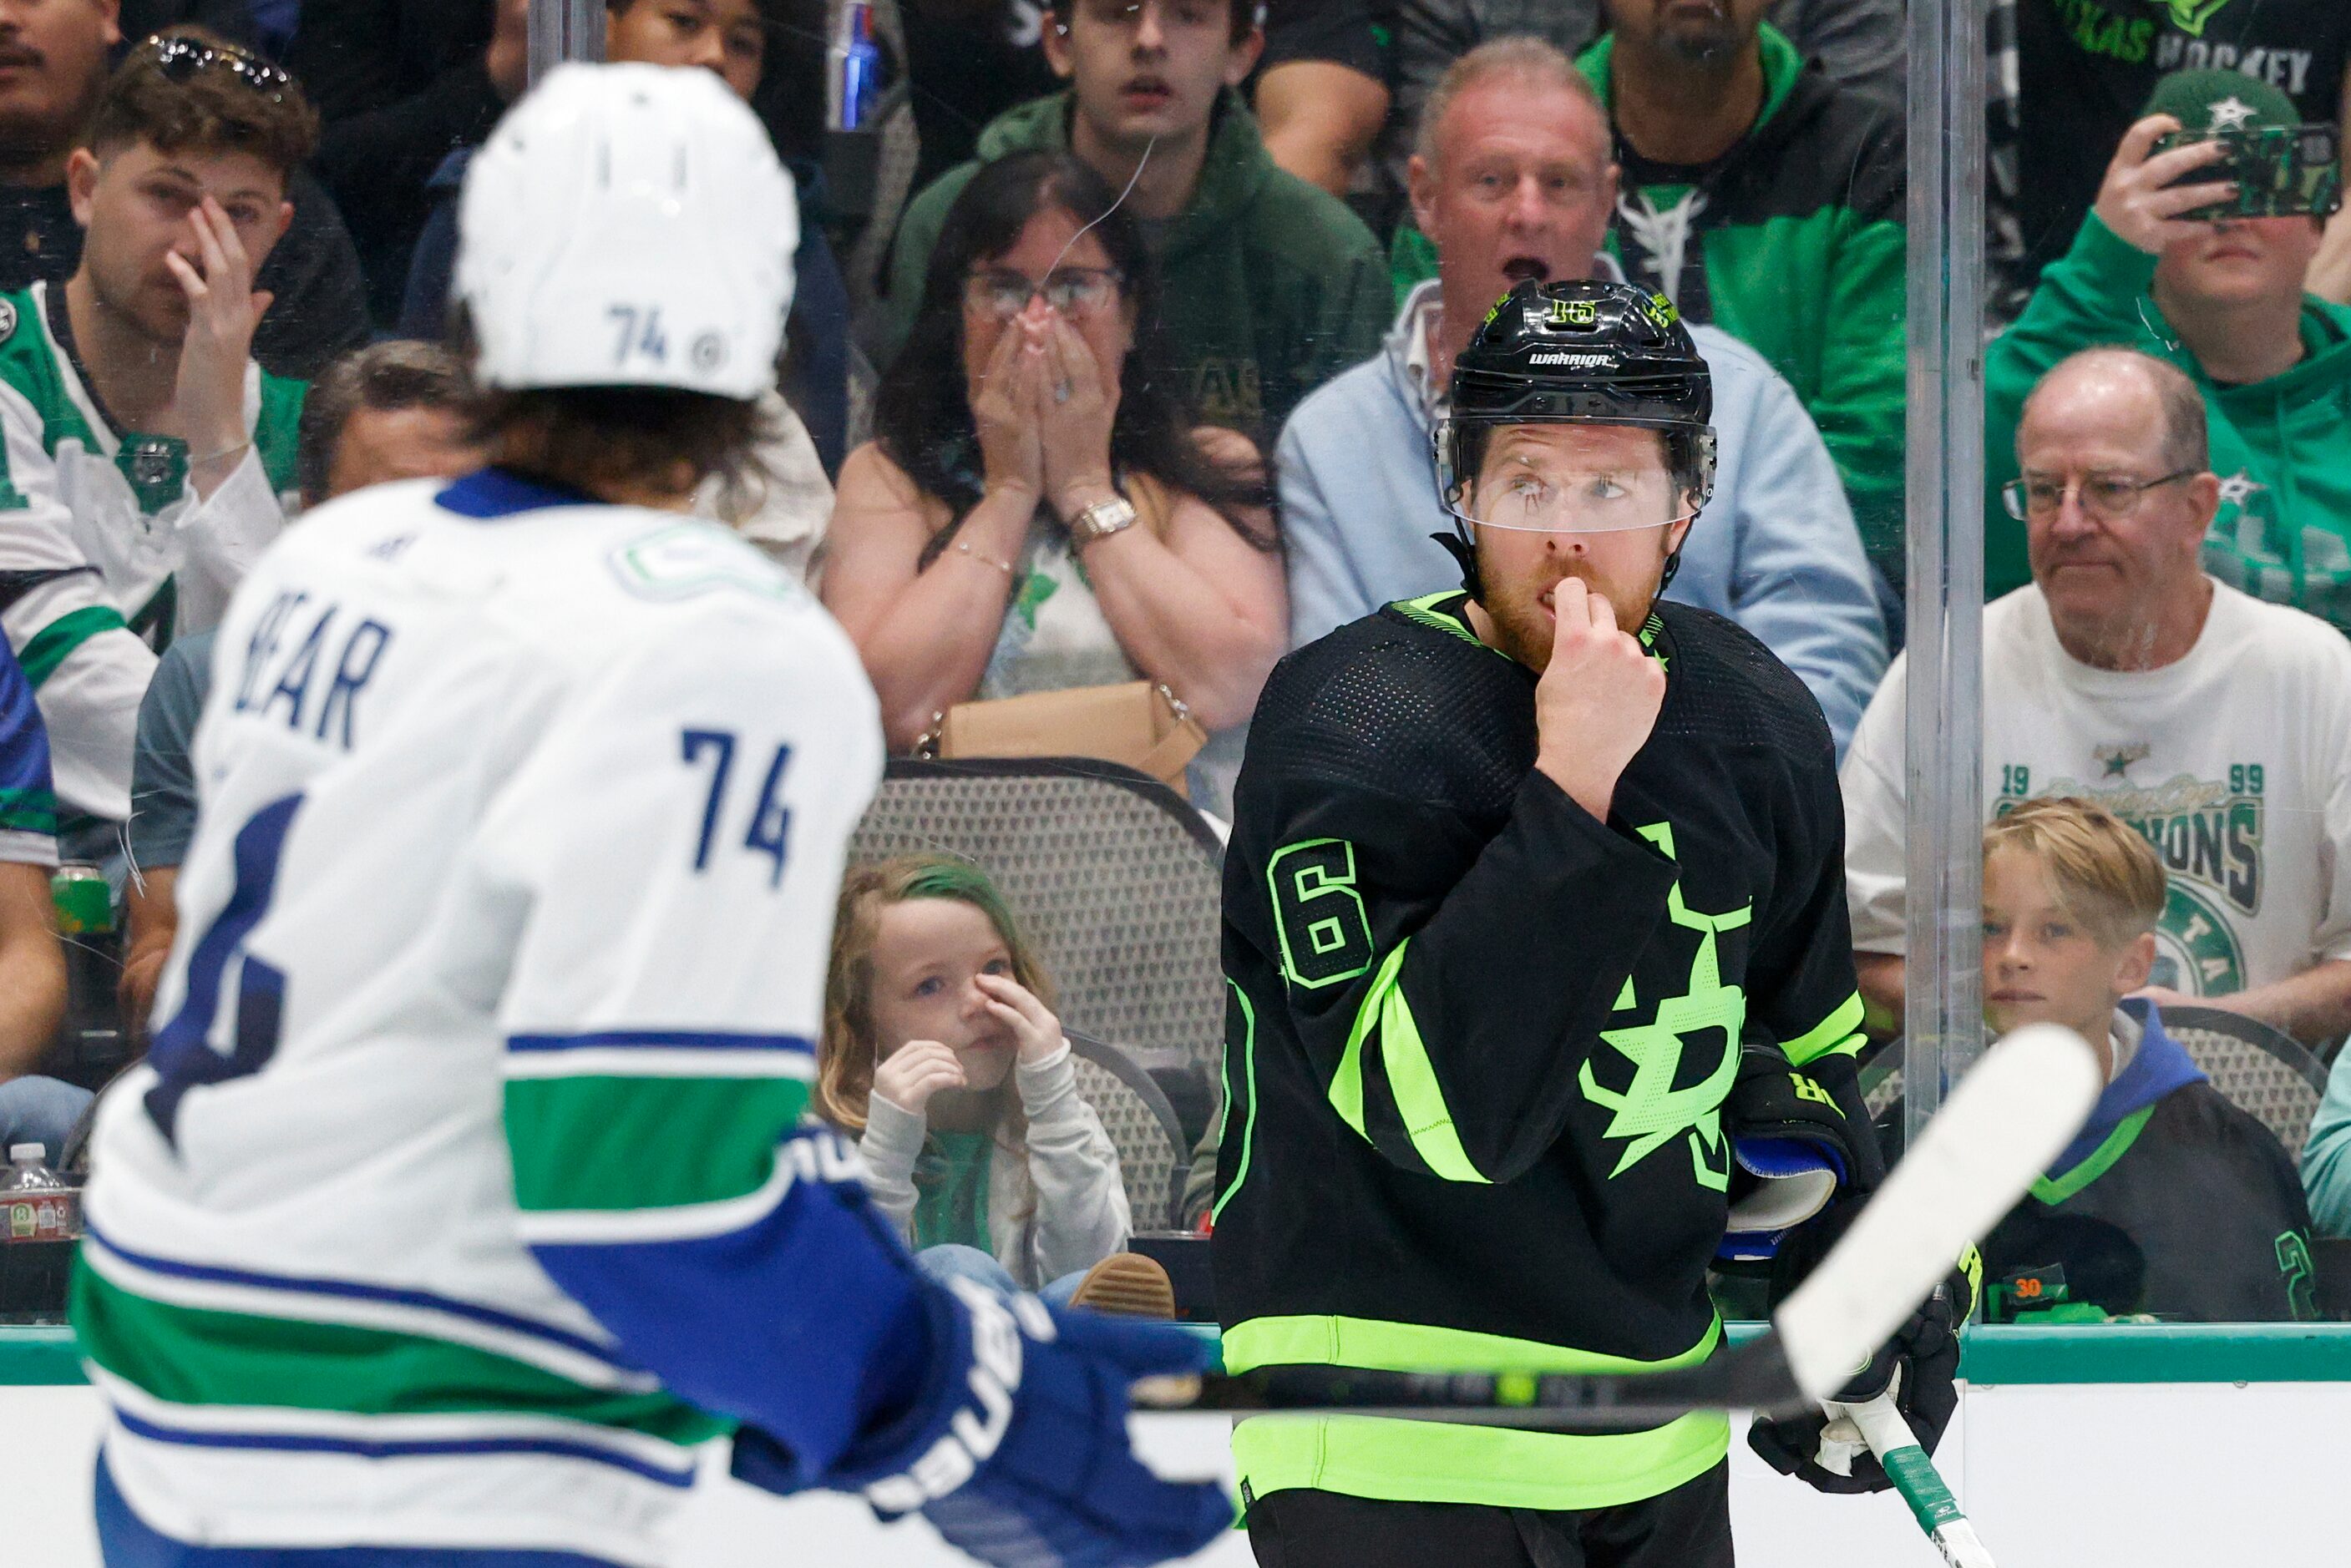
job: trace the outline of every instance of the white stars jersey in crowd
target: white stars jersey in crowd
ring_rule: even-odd
[[[152,1056],[108,1095],[99,1113],[74,1318],[94,1381],[112,1407],[105,1459],[132,1509],[166,1535],[202,1543],[436,1545],[569,1551],[630,1565],[659,1563],[658,1526],[692,1476],[695,1445],[793,1395],[797,1341],[778,1317],[807,1293],[839,1293],[827,1313],[855,1314],[856,1289],[792,1247],[881,1262],[843,1146],[803,1122],[845,843],[877,784],[883,754],[874,699],[847,638],[789,576],[718,526],[658,512],[595,505],[492,469],[460,482],[382,485],[321,508],[263,557],[228,611],[194,750],[204,816],[178,883],[181,931],[158,1001]],[[833,1346],[833,1380],[856,1377],[855,1347]]]
[[[293,486],[298,428],[307,386],[246,366],[245,408],[252,447],[208,499],[197,496],[184,441],[112,429],[64,340],[63,289],[40,284],[0,297],[0,627],[16,651],[40,705],[54,752],[57,792],[68,817],[126,818],[136,715],[159,649],[174,635],[214,627],[246,571],[282,530]]]
[[[1985,608],[1983,800],[1991,815],[2029,798],[2074,795],[2101,803],[2154,844],[2169,877],[2153,983],[2191,994],[2218,995],[2283,980],[2324,960],[2351,958],[2351,643],[2325,622],[2216,583],[2208,619],[2188,657],[2155,671],[2118,672],[2087,667],[2064,652],[2039,587],[2027,585]],[[1855,947],[1862,951],[1902,952],[1905,936],[1905,660],[1896,659],[1858,729],[1841,775],[1847,816],[1847,884]]]

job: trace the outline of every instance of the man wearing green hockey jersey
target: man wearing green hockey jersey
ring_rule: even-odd
[[[1896,586],[1903,581],[1906,169],[1900,109],[1831,79],[1763,18],[1764,0],[1728,0],[1708,7],[1670,6],[1658,0],[1606,0],[1612,29],[1577,61],[1609,105],[1624,175],[1614,243],[1631,279],[1661,289],[1692,320],[1709,321],[1752,345],[1796,389],[1836,462],[1869,556]]]
[[[1862,1011],[1850,960],[1841,875],[1843,818],[1829,729],[1808,690],[1756,639],[1719,616],[1656,599],[1712,485],[1711,387],[1705,361],[1665,298],[1619,283],[1523,281],[1497,306],[1456,362],[1436,461],[1465,587],[1388,606],[1290,655],[1267,682],[1238,784],[1224,899],[1228,1102],[1212,1245],[1227,1364],[1610,1373],[1687,1366],[1713,1355],[1722,1338],[1705,1278],[1719,1253],[1755,1257],[1739,1204],[1761,1173],[1760,1137],[1797,1145],[1854,1197],[1880,1174],[1853,1069]],[[1703,1412],[1648,1428],[1582,1436],[1346,1417],[1249,1418],[1233,1441],[1259,1561],[1280,1568],[1729,1568],[1726,1417]],[[1939,1290],[1846,1397],[1865,1399],[1888,1385],[1931,1446],[1949,1415],[1965,1281]],[[1843,1467],[1815,1418],[1758,1423],[1758,1451],[1827,1490],[1885,1485],[1869,1459]],[[1819,1245],[1810,1226],[1778,1252],[1782,1284]]]
[[[0,432],[6,443],[0,482],[0,624],[26,670],[49,730],[66,832],[126,818],[135,716],[158,649],[174,634],[213,626],[249,564],[284,526],[278,494],[290,487],[302,384],[268,376],[251,362],[252,333],[270,296],[253,288],[255,272],[291,221],[285,181],[310,152],[317,121],[295,84],[277,68],[196,29],[181,28],[136,45],[108,82],[66,176],[76,218],[87,233],[80,265],[68,280],[0,296]]]
[[[2026,524],[2004,509],[2001,487],[2019,477],[2015,437],[2027,397],[2053,366],[2080,350],[2114,344],[2136,348],[2175,366],[2193,382],[2204,401],[2211,469],[2221,480],[2220,507],[2206,535],[2202,565],[2213,577],[2256,597],[2302,609],[2351,632],[2351,310],[2307,292],[2325,225],[2317,215],[2281,215],[2200,222],[2187,215],[2233,196],[2212,133],[2294,127],[2300,119],[2293,99],[2276,88],[2231,69],[2202,69],[2165,77],[2122,141],[2069,251],[2044,272],[2023,314],[1986,352],[1986,596],[1994,598],[2031,581]],[[2187,143],[2157,151],[2158,139],[2176,131]]]

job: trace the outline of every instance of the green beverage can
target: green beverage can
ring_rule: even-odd
[[[98,867],[70,862],[61,867],[52,877],[53,900],[59,929],[65,936],[110,933],[115,928],[110,888]]]

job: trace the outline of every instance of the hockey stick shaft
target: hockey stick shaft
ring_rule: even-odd
[[[1833,1250],[1774,1316],[1771,1334],[1699,1366],[1650,1373],[1556,1374],[1534,1370],[1457,1372],[1368,1370],[1322,1365],[1284,1365],[1238,1373],[1145,1380],[1134,1390],[1137,1408],[1347,1414],[1447,1419],[1565,1432],[1650,1427],[1696,1410],[1749,1407],[1782,1414],[1828,1397],[1876,1351],[1970,1247],[2008,1211],[2080,1127],[2102,1085],[2095,1058],[2079,1036],[2053,1025],[2018,1030],[1982,1059]]]
[[[1134,1386],[1137,1409],[1213,1410],[1241,1414],[1301,1411],[1445,1421],[1566,1432],[1634,1430],[1654,1427],[1697,1410],[1750,1407],[1786,1411],[1807,1404],[1774,1337],[1768,1334],[1699,1366],[1648,1374],[1542,1374],[1528,1372],[1414,1373],[1314,1366],[1274,1366],[1235,1374],[1149,1378]]]
[[[1951,1568],[1997,1568],[1994,1563],[1889,1393],[1861,1404],[1828,1406],[1830,1412],[1850,1417],[1924,1532]]]

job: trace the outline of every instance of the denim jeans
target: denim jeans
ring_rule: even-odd
[[[57,1079],[34,1075],[0,1081],[0,1158],[5,1158],[6,1147],[22,1143],[38,1143],[44,1147],[46,1162],[54,1169],[61,1161],[68,1137],[94,1096],[91,1092]]]
[[[954,1277],[967,1278],[1002,1292],[1012,1293],[1021,1289],[1002,1264],[990,1254],[979,1249],[959,1243],[942,1243],[916,1251],[915,1261],[927,1275],[940,1282]],[[1050,1304],[1066,1306],[1084,1277],[1083,1270],[1050,1281],[1035,1293]]]

